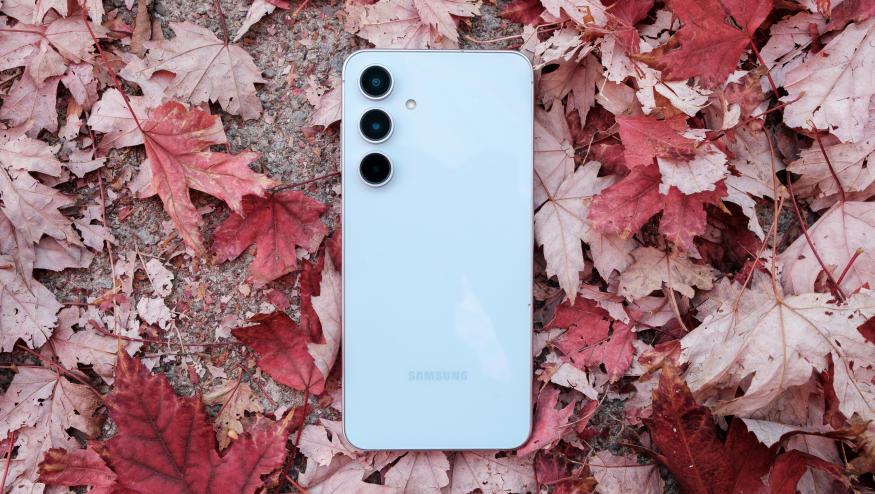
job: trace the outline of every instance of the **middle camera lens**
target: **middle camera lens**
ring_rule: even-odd
[[[364,113],[360,121],[360,129],[364,138],[372,142],[382,142],[388,137],[392,130],[392,121],[388,114],[382,110],[378,109],[371,109]]]

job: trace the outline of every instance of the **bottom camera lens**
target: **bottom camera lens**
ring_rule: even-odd
[[[360,172],[361,176],[366,183],[376,186],[385,184],[391,178],[392,172],[392,165],[388,157],[380,153],[370,153],[363,158],[360,164]]]

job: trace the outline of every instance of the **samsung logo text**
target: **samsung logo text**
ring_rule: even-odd
[[[467,371],[461,370],[434,370],[424,371],[421,370],[417,371],[408,371],[408,380],[413,381],[468,381],[468,375]]]

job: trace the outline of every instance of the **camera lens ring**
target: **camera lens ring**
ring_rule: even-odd
[[[394,166],[390,158],[385,154],[379,151],[372,151],[361,158],[359,165],[359,176],[363,183],[373,188],[384,186],[391,180],[394,174]],[[370,170],[365,170],[366,161],[376,159],[377,163],[370,163]],[[378,167],[387,167],[388,169],[381,169]],[[367,178],[366,175],[371,175],[371,179]]]
[[[381,108],[374,107],[366,110],[361,116],[358,128],[360,136],[369,143],[378,144],[384,142],[390,138],[394,130],[394,122],[391,116]],[[363,124],[369,115],[373,116],[378,115],[386,117],[386,122],[389,127],[385,134],[380,137],[376,138],[368,136],[363,129]]]
[[[359,80],[359,89],[366,98],[373,100],[379,100],[388,96],[391,92],[394,86],[394,80],[387,68],[379,64],[371,64],[363,70]],[[369,93],[366,89],[367,79],[371,79],[371,86],[375,87],[374,93]],[[382,83],[373,84],[373,80],[378,80]]]

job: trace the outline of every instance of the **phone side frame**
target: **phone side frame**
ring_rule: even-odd
[[[347,178],[345,144],[346,134],[343,130],[343,121],[345,106],[343,91],[346,81],[347,64],[356,54],[364,52],[390,52],[425,53],[444,52],[464,54],[485,53],[496,53],[513,54],[523,58],[531,69],[530,91],[529,96],[531,104],[531,132],[532,136],[529,162],[531,167],[532,191],[535,184],[534,149],[534,138],[535,84],[534,69],[529,58],[519,51],[494,49],[476,50],[382,49],[366,49],[357,50],[349,54],[344,61],[341,73],[341,122],[339,127],[340,141],[341,203],[341,227],[346,219],[346,196],[344,188]],[[534,232],[534,206],[531,198],[529,212],[530,233],[529,237],[530,253],[528,257],[529,285],[529,316],[528,320],[529,338],[528,364],[529,428],[524,440],[519,444],[501,450],[514,450],[526,443],[533,433],[533,390],[534,366],[533,362],[534,334],[533,322],[534,258],[535,243]],[[346,432],[346,354],[345,350],[346,334],[346,307],[345,270],[341,269],[341,344],[340,348],[342,401],[341,408],[341,429],[345,439],[351,446],[367,451],[389,451],[389,448],[375,449],[360,448],[350,441]],[[341,257],[346,260],[346,250],[347,236],[342,233],[341,246]],[[444,448],[419,448],[408,451],[440,451]],[[462,448],[453,451],[476,451],[484,448]]]

